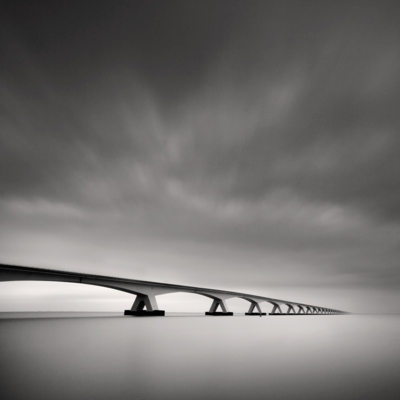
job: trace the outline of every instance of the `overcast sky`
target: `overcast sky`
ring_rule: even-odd
[[[2,2],[0,17],[0,262],[233,290],[359,312],[400,311],[400,4],[396,1],[118,1]],[[3,310],[16,298],[23,303],[68,299],[69,291],[52,292],[49,286],[2,283]],[[83,303],[90,297],[82,290],[73,297]]]

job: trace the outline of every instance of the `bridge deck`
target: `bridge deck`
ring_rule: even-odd
[[[341,311],[319,306],[255,295],[238,292],[198,287],[164,283],[123,278],[117,277],[75,272],[41,268],[11,265],[5,264],[0,264],[0,280],[40,280],[41,275],[45,280],[64,281],[70,281],[78,283],[85,283],[108,287],[112,287],[113,283],[115,289],[124,290],[123,286],[119,288],[115,285],[130,285],[136,287],[151,288],[156,290],[155,295],[163,293],[162,291],[157,294],[157,290],[164,290],[164,293],[180,292],[187,292],[200,294],[226,298],[235,297],[247,299],[248,301],[261,302],[266,301],[278,305],[282,305],[295,306],[313,309],[321,309],[333,311],[337,313],[342,313]],[[17,274],[17,279],[2,278],[3,274]]]

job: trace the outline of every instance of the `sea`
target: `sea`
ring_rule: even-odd
[[[328,400],[332,399],[367,400],[371,399],[400,400],[400,315],[328,315],[254,316],[236,315],[229,317],[169,313],[164,317],[140,317],[124,316],[120,313],[55,313],[14,313],[0,313],[0,399],[5,400],[98,400],[107,399],[118,400],[137,399],[144,400],[217,399]]]

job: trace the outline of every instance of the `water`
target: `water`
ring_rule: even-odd
[[[150,318],[125,317],[114,313],[2,313],[0,317],[0,358],[2,367],[0,373],[1,399],[53,399],[179,399],[359,399],[400,399],[400,316],[347,315],[343,316],[217,317],[170,315],[166,317]]]

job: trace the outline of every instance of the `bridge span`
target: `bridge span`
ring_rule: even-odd
[[[171,284],[136,280],[114,277],[56,270],[0,264],[0,281],[51,281],[77,283],[100,286],[137,295],[130,310],[125,310],[124,315],[145,316],[165,316],[165,311],[159,309],[156,299],[158,295],[181,292],[198,294],[212,299],[212,303],[209,311],[204,314],[209,315],[216,315],[225,316],[234,315],[228,309],[226,301],[231,298],[241,298],[251,303],[247,315],[253,316],[266,315],[262,311],[260,305],[263,301],[273,305],[272,312],[267,315],[325,315],[348,314],[346,312],[330,308],[277,299],[261,296],[229,291]],[[288,309],[282,310],[283,306]]]

